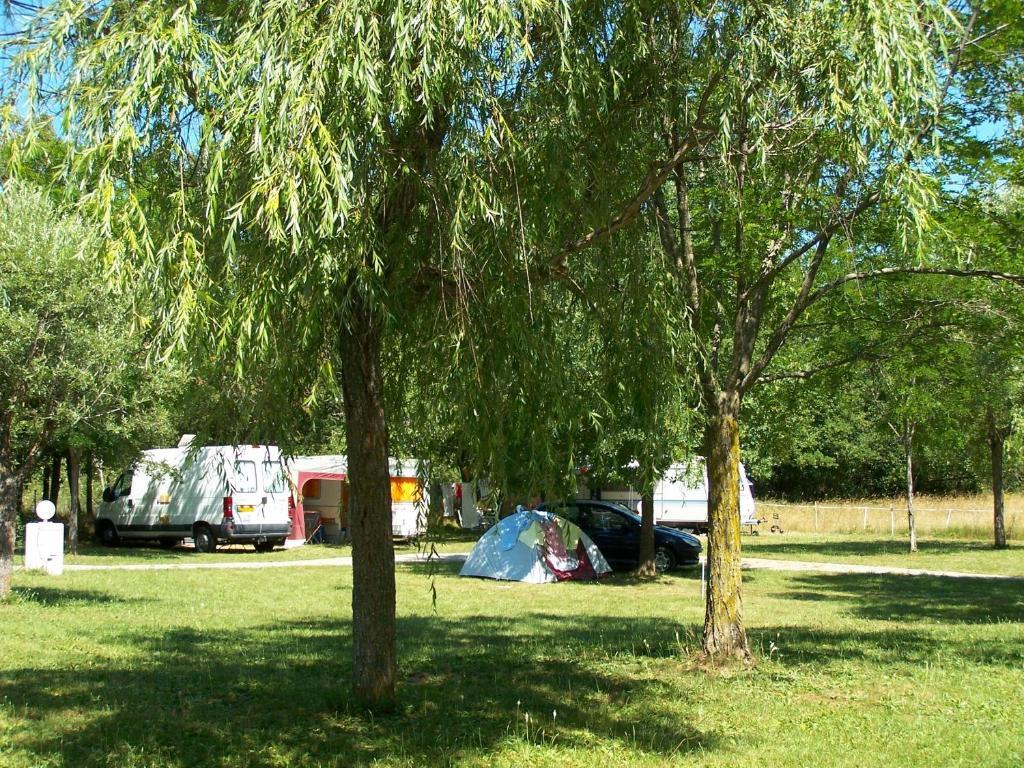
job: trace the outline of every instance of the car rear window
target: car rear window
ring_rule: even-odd
[[[599,530],[608,532],[628,530],[629,526],[628,522],[620,515],[612,510],[600,508],[595,508],[591,510],[591,528],[595,530]]]

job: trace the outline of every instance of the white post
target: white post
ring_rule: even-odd
[[[868,523],[868,508],[866,505],[863,509],[863,530],[866,531]]]
[[[895,518],[894,507],[891,503],[890,508],[890,531],[892,537],[895,533]]]
[[[819,527],[818,508],[818,503],[816,500],[814,503],[814,511],[815,531],[818,531]]]

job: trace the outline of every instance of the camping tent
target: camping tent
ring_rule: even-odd
[[[602,554],[586,534],[576,525],[551,513],[540,511],[519,509],[516,513],[502,520],[488,530],[477,542],[460,571],[460,575],[538,583],[584,579],[593,579],[612,571]]]

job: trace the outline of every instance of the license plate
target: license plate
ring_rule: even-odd
[[[239,505],[238,511],[243,514],[248,514],[254,512],[254,505]]]

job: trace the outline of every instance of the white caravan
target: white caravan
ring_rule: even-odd
[[[654,516],[656,524],[699,532],[707,531],[708,524],[708,478],[704,458],[697,457],[688,464],[680,463],[671,465],[656,486],[654,493]],[[598,498],[607,501],[617,502],[640,514],[640,492],[626,485],[589,489],[584,475],[581,480],[577,499]],[[756,525],[760,522],[756,514],[751,484],[746,474],[745,467],[741,464],[739,469],[740,475],[740,525]]]
[[[290,490],[278,447],[265,445],[189,447],[190,436],[185,436],[177,448],[147,450],[104,491],[95,526],[97,538],[105,545],[114,546],[124,540],[155,540],[170,548],[188,536],[194,540],[196,551],[213,552],[218,541],[252,543],[258,551],[268,551],[283,544],[291,531]]]

